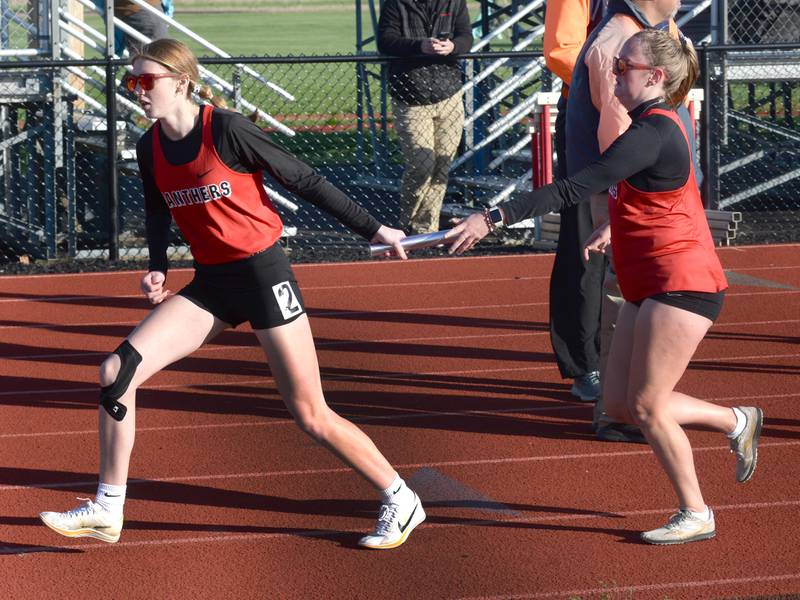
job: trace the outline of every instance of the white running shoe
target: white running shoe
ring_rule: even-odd
[[[642,533],[641,537],[645,542],[658,545],[681,544],[715,537],[715,522],[713,512],[709,506],[709,518],[705,520],[698,518],[686,509],[681,509],[671,517],[667,524],[663,527]]]
[[[91,537],[109,543],[118,542],[123,524],[123,515],[121,514],[117,517],[90,499],[78,498],[85,501],[80,507],[64,512],[44,512],[39,515],[44,524],[59,534],[69,537]]]
[[[735,453],[737,458],[736,471],[736,481],[742,483],[748,481],[753,475],[757,462],[757,449],[763,423],[763,412],[759,407],[738,407],[746,417],[746,424],[744,430],[735,438],[730,441],[731,452]]]
[[[426,516],[419,497],[413,492],[413,501],[405,504],[392,503],[382,504],[380,508],[377,522],[373,532],[360,539],[359,546],[374,549],[390,549],[402,545],[407,539],[414,528],[425,520]]]

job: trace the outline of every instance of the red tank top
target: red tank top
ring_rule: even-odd
[[[716,253],[695,177],[694,168],[691,164],[689,178],[680,189],[658,192],[645,192],[635,188],[625,180],[609,191],[609,209],[613,260],[623,298],[629,301],[637,301],[653,295],[670,291],[691,291],[715,293],[726,289],[728,285]],[[661,109],[651,109],[644,114],[658,114],[669,118],[681,129],[688,146],[689,140],[679,117],[674,112]]]
[[[262,185],[262,173],[239,173],[229,168],[220,158],[213,143],[211,117],[213,109],[207,106],[202,111],[202,144],[195,159],[183,165],[172,165],[166,160],[161,147],[159,136],[160,123],[156,122],[153,133],[153,153],[155,182],[180,230],[189,244],[194,258],[199,264],[220,264],[245,258],[275,244],[282,230],[282,223]]]

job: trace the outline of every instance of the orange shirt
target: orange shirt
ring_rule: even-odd
[[[571,83],[572,73],[579,54],[583,45],[587,38],[587,29],[590,22],[590,8],[591,0],[548,0],[546,7],[543,50],[547,68],[560,78],[567,86]]]

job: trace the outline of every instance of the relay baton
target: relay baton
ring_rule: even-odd
[[[403,239],[400,243],[405,250],[410,250],[433,247],[443,244],[446,236],[450,230],[444,230],[435,232],[410,236]],[[383,244],[374,244],[370,246],[370,257],[380,256],[388,252],[394,253],[394,246]]]

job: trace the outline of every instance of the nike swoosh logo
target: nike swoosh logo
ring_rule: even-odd
[[[399,525],[399,529],[402,535],[405,531],[409,525],[415,513],[417,508],[419,507],[419,503],[417,503],[414,508],[414,509],[408,519],[404,525]]]
[[[107,492],[103,494],[105,495],[103,496],[107,497],[114,498],[120,497],[120,495],[113,495],[107,493]]]
[[[197,175],[198,180],[199,179],[202,178],[213,170],[214,169],[210,169],[206,171]]]
[[[402,487],[402,485],[400,485],[397,489],[393,491],[393,494],[396,494]]]

